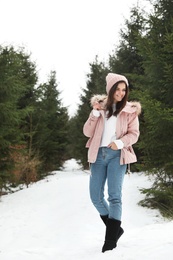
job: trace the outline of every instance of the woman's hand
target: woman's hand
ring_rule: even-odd
[[[118,149],[117,145],[113,142],[112,142],[107,146],[113,150],[118,150]]]
[[[102,109],[101,104],[101,103],[96,102],[95,104],[94,102],[93,109],[97,110],[101,110]]]

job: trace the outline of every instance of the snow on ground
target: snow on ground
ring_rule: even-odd
[[[144,174],[134,173],[129,176],[125,176],[123,191],[123,217],[122,222],[125,232],[118,242],[118,247],[112,251],[108,251],[103,254],[101,250],[104,240],[105,227],[90,200],[88,190],[89,176],[89,172],[82,171],[74,159],[65,162],[65,168],[61,171],[54,172],[54,175],[50,176],[43,180],[32,185],[28,188],[2,197],[0,203],[0,260],[103,260],[111,260],[115,259],[120,260],[173,260],[173,221],[169,221],[162,218],[158,211],[140,207],[137,203],[145,196],[139,193],[139,188],[146,187],[150,187],[150,182]]]

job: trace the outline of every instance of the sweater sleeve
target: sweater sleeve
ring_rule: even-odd
[[[115,140],[114,142],[116,145],[118,149],[122,149],[124,146],[124,142],[123,144],[122,140]]]
[[[100,111],[95,109],[92,110],[94,116],[99,117],[100,115]]]

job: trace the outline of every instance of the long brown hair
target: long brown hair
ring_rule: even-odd
[[[113,85],[109,92],[106,106],[106,110],[108,111],[107,118],[110,118],[112,115],[117,116],[120,112],[125,106],[127,101],[129,92],[129,88],[128,87],[124,81],[119,81]],[[122,83],[120,82],[124,82],[126,86],[126,91],[125,95],[121,101],[116,103],[116,110],[117,111],[113,112],[113,108],[112,107],[114,103],[114,94],[117,88],[119,83]]]

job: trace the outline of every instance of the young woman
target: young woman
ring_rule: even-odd
[[[127,101],[129,89],[128,88],[128,82],[125,76],[113,73],[109,73],[106,78],[106,86],[107,96],[103,95],[96,95],[92,97],[91,102],[93,109],[90,114],[88,119],[84,125],[83,130],[85,136],[89,137],[86,147],[88,148],[88,161],[90,164],[91,173],[90,180],[90,194],[91,200],[99,213],[101,218],[106,226],[105,242],[102,248],[102,252],[114,249],[117,245],[117,241],[124,232],[121,226],[122,206],[122,189],[123,179],[127,168],[127,164],[136,162],[136,156],[133,150],[132,145],[137,142],[139,135],[139,123],[138,116],[142,110],[139,102],[129,102]],[[105,199],[104,194],[104,189],[106,181],[108,186],[108,200]]]

